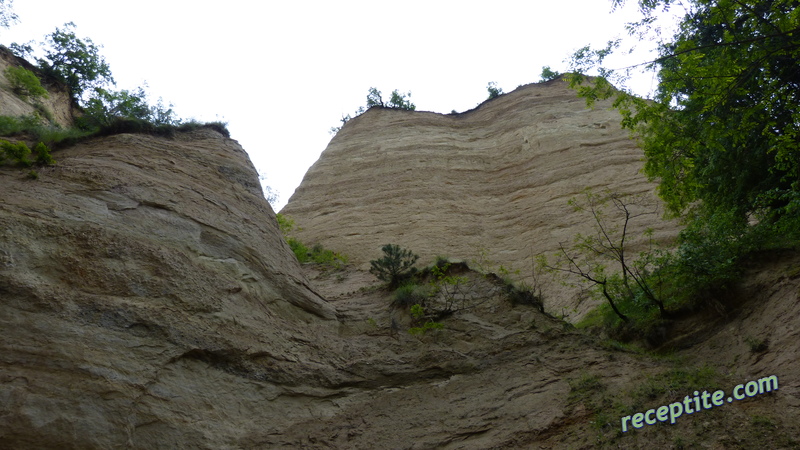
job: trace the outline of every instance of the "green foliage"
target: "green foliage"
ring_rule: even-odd
[[[574,378],[567,380],[570,387],[570,396],[579,397],[596,392],[597,391],[605,389],[605,386],[601,383],[600,378],[596,375],[585,372],[582,372],[578,378]]]
[[[87,100],[84,106],[84,115],[81,119],[83,128],[96,128],[109,127],[119,119],[127,119],[144,121],[156,126],[167,125],[176,126],[181,124],[180,119],[176,118],[171,106],[168,108],[163,105],[163,101],[159,99],[156,105],[150,105],[147,100],[147,94],[142,86],[133,91],[124,90],[116,91],[111,91],[101,88],[95,88],[93,96]]]
[[[41,127],[41,119],[35,115],[28,115],[26,116],[19,116],[15,117],[11,116],[0,116],[0,136],[11,136],[25,132],[29,132],[40,127]]]
[[[488,83],[487,88],[489,95],[488,99],[490,100],[495,98],[503,94],[503,90],[502,89],[498,87],[496,82],[493,81]]]
[[[745,341],[748,345],[751,353],[762,353],[768,350],[769,346],[769,338],[762,338],[760,339],[752,337],[746,337]]]
[[[18,95],[24,98],[31,97],[35,98],[40,97],[49,98],[47,90],[41,84],[40,80],[33,72],[22,67],[9,66],[4,73],[10,84],[13,91]]]
[[[401,93],[397,90],[394,90],[391,95],[390,99],[386,106],[390,108],[400,109],[412,111],[416,110],[416,106],[410,101],[411,92],[405,93]]]
[[[296,226],[294,220],[283,214],[279,213],[275,215],[280,230],[285,239],[288,237],[290,232],[294,230]]]
[[[161,98],[154,104],[149,104],[144,86],[133,90],[110,90],[107,86],[115,84],[109,65],[99,53],[99,47],[88,38],[80,39],[75,35],[73,23],[66,23],[63,29],[59,28],[54,32],[46,36],[45,41],[37,45],[45,57],[35,59],[43,72],[63,81],[69,89],[73,98],[84,108],[84,114],[77,121],[78,127],[93,134],[107,135],[124,132],[134,132],[170,136],[176,131],[188,131],[180,127],[193,127],[183,123],[175,114],[171,105],[165,105]],[[33,96],[36,92],[34,84],[38,81],[32,73],[28,74],[20,72],[18,84],[21,91],[30,92]],[[34,47],[30,44],[12,44],[11,48],[18,56],[27,58],[34,57]],[[222,123],[218,131],[229,137],[227,129]]]
[[[225,137],[230,139],[230,133],[227,127],[227,123],[219,121],[205,122],[200,122],[193,120],[186,122],[181,121],[180,125],[174,126],[174,129],[179,132],[189,132],[201,129],[210,129],[219,133]]]
[[[611,81],[624,84],[628,73],[602,67],[605,57],[620,48],[619,41],[610,41],[605,48],[593,50],[586,47],[573,54],[571,84],[589,103],[610,98],[623,117],[621,125],[635,133],[645,153],[645,171],[652,180],[659,180],[659,194],[672,215],[682,217],[688,226],[681,234],[676,257],[664,273],[670,276],[675,284],[686,283],[683,297],[700,297],[729,287],[737,280],[744,255],[761,248],[796,245],[800,240],[800,78],[796,62],[800,56],[800,9],[793,0],[691,1],[674,37],[651,35],[659,39],[659,57],[646,65],[656,72],[659,82],[653,101],[646,101],[611,85]],[[631,34],[641,37],[657,29],[658,11],[672,2],[639,0],[643,20],[628,27]],[[601,76],[591,81],[581,74],[596,68]]]
[[[379,259],[370,261],[370,272],[379,279],[388,283],[390,288],[398,286],[402,280],[417,270],[413,266],[420,257],[409,250],[407,250],[393,244],[387,244],[382,247],[383,257]]]
[[[777,427],[776,423],[770,417],[756,414],[751,417],[751,424],[756,427],[775,428]]]
[[[278,213],[276,219],[280,230],[290,248],[300,263],[314,263],[339,269],[345,265],[348,260],[347,256],[324,248],[321,244],[316,244],[310,249],[302,242],[289,234],[295,230],[300,230],[296,225],[294,220],[282,214]]]
[[[348,261],[347,256],[331,250],[325,249],[322,245],[318,243],[311,248],[310,258],[312,262],[333,267],[338,269],[343,267]]]
[[[433,295],[438,295],[442,299],[443,303],[438,312],[441,315],[449,314],[457,310],[467,308],[470,298],[466,284],[470,281],[467,277],[450,275],[449,271],[451,263],[445,263],[441,265],[434,265],[431,269],[431,273],[433,277],[430,283]]]
[[[377,88],[371,87],[367,96],[366,109],[376,106],[390,108],[408,110],[414,111],[416,107],[410,100],[411,93],[401,93],[396,89],[392,92],[390,100],[386,102],[383,101],[381,92]]]
[[[298,262],[302,263],[306,263],[311,261],[309,248],[296,238],[290,237],[286,241],[290,248],[297,258]]]
[[[714,368],[709,366],[703,366],[696,368],[689,368],[677,367],[653,376],[649,376],[642,382],[638,383],[632,393],[632,397],[635,403],[634,408],[639,409],[644,402],[657,399],[665,395],[669,395],[681,398],[696,390],[701,391],[705,390],[712,392],[721,387],[719,376]]]
[[[595,229],[593,235],[576,235],[573,246],[567,247],[561,244],[555,265],[544,262],[550,269],[572,274],[593,285],[595,289],[607,302],[616,315],[624,322],[630,321],[623,304],[633,305],[644,313],[651,307],[656,307],[662,317],[665,313],[664,303],[657,289],[660,284],[660,279],[652,274],[663,264],[667,256],[653,247],[652,231],[646,232],[651,247],[633,259],[628,253],[628,228],[632,220],[657,213],[656,206],[644,196],[625,196],[609,192],[604,195],[599,195],[586,188],[582,199],[574,198],[568,202],[575,210],[587,214]],[[609,264],[618,267],[619,272],[609,272]],[[610,202],[612,217],[606,214]]]
[[[397,90],[393,91],[389,101],[385,102],[382,97],[382,93],[375,87],[370,87],[368,93],[366,101],[366,107],[359,107],[355,112],[353,117],[349,114],[341,116],[341,125],[336,127],[331,127],[329,133],[335,135],[350,119],[363,113],[374,106],[387,108],[400,109],[413,111],[417,108],[410,100],[411,92],[406,93],[402,93]]]
[[[28,158],[31,152],[28,146],[22,141],[14,143],[4,140],[0,140],[0,164],[7,160],[11,163],[23,167],[29,167],[32,163]]]
[[[49,149],[53,149],[57,146],[63,146],[70,145],[92,134],[92,132],[75,128],[62,128],[58,126],[42,124],[42,119],[35,114],[15,117],[9,116],[0,116],[0,136],[5,136],[24,135],[28,140],[38,141],[46,145]]]
[[[12,9],[13,0],[0,0],[0,27],[5,28],[9,28],[11,24],[18,22],[18,16],[14,13]]]
[[[34,152],[36,153],[36,157],[35,162],[39,165],[52,165],[56,163],[56,162],[50,154],[50,150],[43,142],[39,142],[34,148]]]
[[[376,88],[370,86],[368,93],[366,104],[366,108],[368,109],[374,106],[378,106],[383,107],[385,106],[382,96],[381,92]]]
[[[397,288],[394,293],[392,306],[400,308],[408,308],[416,304],[423,302],[430,295],[424,287],[413,283],[405,283]]]
[[[424,317],[425,313],[424,308],[419,304],[414,304],[410,309],[411,314],[413,319],[420,320]]]
[[[561,73],[554,71],[548,66],[543,66],[542,71],[540,75],[541,79],[541,81],[549,81],[557,78],[561,76]]]
[[[424,323],[419,327],[412,327],[408,330],[410,334],[415,335],[423,335],[429,331],[436,330],[445,328],[443,324],[438,322],[429,321]]]
[[[542,255],[535,259],[532,254],[530,259],[531,267],[530,277],[527,282],[520,280],[522,270],[505,267],[501,264],[495,268],[496,263],[490,260],[487,249],[483,249],[479,252],[479,256],[471,261],[471,265],[473,265],[489,279],[496,278],[502,283],[500,288],[509,302],[513,305],[533,306],[541,312],[544,312],[542,275],[546,268],[546,258]]]
[[[12,143],[6,140],[0,140],[0,165],[8,163],[22,167],[29,167],[35,163],[38,165],[51,165],[56,163],[50,154],[50,149],[44,143],[40,142],[34,147],[34,152],[37,154],[33,162],[29,158],[32,152],[26,143],[21,141]]]
[[[424,335],[429,331],[443,329],[444,325],[442,323],[436,322],[431,319],[426,319],[427,314],[424,307],[418,304],[412,305],[410,310],[413,321],[419,325],[408,329],[409,333],[413,335]]]
[[[44,59],[37,59],[39,66],[46,72],[55,76],[65,82],[76,99],[80,99],[85,91],[95,88],[99,88],[108,83],[115,84],[109,66],[99,52],[99,48],[89,38],[79,39],[74,32],[75,24],[70,22],[65,24],[63,29],[58,28],[52,33],[45,37]]]

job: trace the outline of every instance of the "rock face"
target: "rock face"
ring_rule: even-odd
[[[654,186],[640,174],[642,152],[619,125],[620,116],[603,102],[590,111],[562,79],[524,86],[465,113],[449,115],[374,108],[348,122],[334,138],[281,212],[294,219],[301,230],[296,233],[299,240],[323,245],[346,254],[355,262],[363,264],[380,256],[380,246],[392,242],[417,252],[425,263],[438,255],[471,260],[493,261],[488,266],[520,270],[523,279],[532,284],[531,265],[533,255],[556,252],[560,242],[571,242],[577,233],[592,233],[591,216],[573,211],[567,202],[588,187],[598,194],[606,189],[623,194],[643,194],[655,205]],[[654,228],[656,241],[669,241],[676,235],[676,225],[662,221],[660,213],[635,219],[629,230],[631,254],[641,250],[643,229]],[[564,289],[554,283],[545,287],[546,307],[553,312],[577,308],[578,316],[592,306],[591,301],[578,305],[576,289]]]
[[[606,344],[528,306],[512,305],[491,279],[466,271],[470,295],[481,295],[481,303],[442,319],[444,328],[417,337],[407,332],[413,321],[405,310],[388,308],[392,298],[371,275],[352,266],[336,272],[313,266],[299,266],[281,237],[273,213],[261,194],[256,173],[239,144],[208,129],[166,138],[126,134],[99,138],[55,152],[58,166],[41,169],[39,180],[30,180],[21,168],[0,167],[0,448],[255,448],[367,449],[398,448],[666,448],[680,441],[703,447],[781,448],[800,432],[797,402],[797,335],[790,321],[798,318],[799,259],[770,265],[742,297],[750,295],[734,326],[690,324],[678,341],[689,348],[676,356],[694,357],[726,378],[714,378],[722,389],[775,372],[783,381],[777,392],[680,419],[680,426],[654,426],[620,435],[620,416],[675,401],[691,393],[690,387],[665,387],[648,377],[666,373],[682,382],[669,360],[651,358]],[[753,331],[770,338],[768,351],[746,352]],[[700,342],[697,356],[687,342]]]
[[[0,116],[10,116],[15,117],[36,114],[43,116],[49,115],[55,123],[63,127],[70,127],[74,122],[75,116],[79,113],[73,104],[67,86],[60,82],[42,75],[37,69],[24,59],[17,57],[6,47],[0,45]],[[6,69],[10,67],[20,67],[33,71],[39,76],[43,86],[48,92],[48,97],[35,99],[23,98],[12,93],[10,84],[5,74]]]
[[[134,444],[153,448],[178,443],[191,446],[186,425],[198,419],[221,398],[241,395],[252,403],[281,395],[267,384],[257,387],[225,372],[247,371],[252,363],[264,368],[254,378],[282,380],[297,358],[322,361],[324,355],[304,324],[310,321],[327,322],[336,317],[334,308],[311,289],[277,228],[273,213],[262,194],[255,170],[239,144],[211,130],[201,130],[168,139],[126,134],[92,140],[55,153],[58,165],[40,169],[38,181],[26,178],[27,171],[15,168],[0,168],[0,328],[0,393],[4,406],[0,418],[0,440],[17,448],[38,446],[111,448]],[[312,365],[291,369],[291,378],[316,375]],[[239,400],[232,400],[228,407],[241,407]],[[211,366],[220,368],[202,376]]]

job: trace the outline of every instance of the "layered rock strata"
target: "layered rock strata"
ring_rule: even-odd
[[[532,285],[532,258],[539,253],[552,255],[562,242],[568,245],[578,233],[593,233],[592,216],[574,210],[566,203],[588,187],[596,193],[608,192],[643,195],[656,206],[655,187],[640,173],[643,154],[627,131],[620,129],[620,116],[603,101],[591,110],[562,79],[544,83],[528,85],[484,103],[474,110],[452,115],[374,108],[348,122],[334,138],[309,171],[282,212],[297,221],[297,238],[345,253],[355,262],[365,267],[368,260],[378,258],[382,244],[395,243],[417,252],[425,263],[440,255],[478,262],[486,268],[520,270],[520,278]],[[628,231],[631,256],[644,247],[643,230],[653,228],[656,242],[670,241],[676,234],[676,225],[662,221],[660,212],[632,220]],[[546,305],[551,312],[570,312],[575,319],[593,305],[592,301],[581,303],[580,288],[566,289],[554,281],[545,287]]]

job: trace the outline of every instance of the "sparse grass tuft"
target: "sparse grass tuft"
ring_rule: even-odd
[[[398,287],[394,292],[394,297],[392,302],[392,306],[398,308],[409,308],[413,305],[423,302],[428,295],[428,293],[424,287],[413,283],[406,283]]]
[[[767,351],[769,347],[769,338],[764,338],[760,339],[752,337],[746,337],[745,341],[748,345],[750,349],[751,353],[762,353]]]

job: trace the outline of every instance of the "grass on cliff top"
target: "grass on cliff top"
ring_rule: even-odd
[[[93,137],[127,133],[144,134],[166,137],[173,137],[177,133],[194,131],[200,129],[211,129],[229,138],[230,134],[225,123],[221,122],[200,123],[195,120],[174,125],[166,124],[155,124],[141,119],[123,118],[117,118],[111,121],[106,125],[98,127],[79,127],[65,128],[50,124],[44,124],[41,118],[34,114],[25,116],[0,116],[0,136],[16,136],[43,143],[53,149],[64,148]]]

